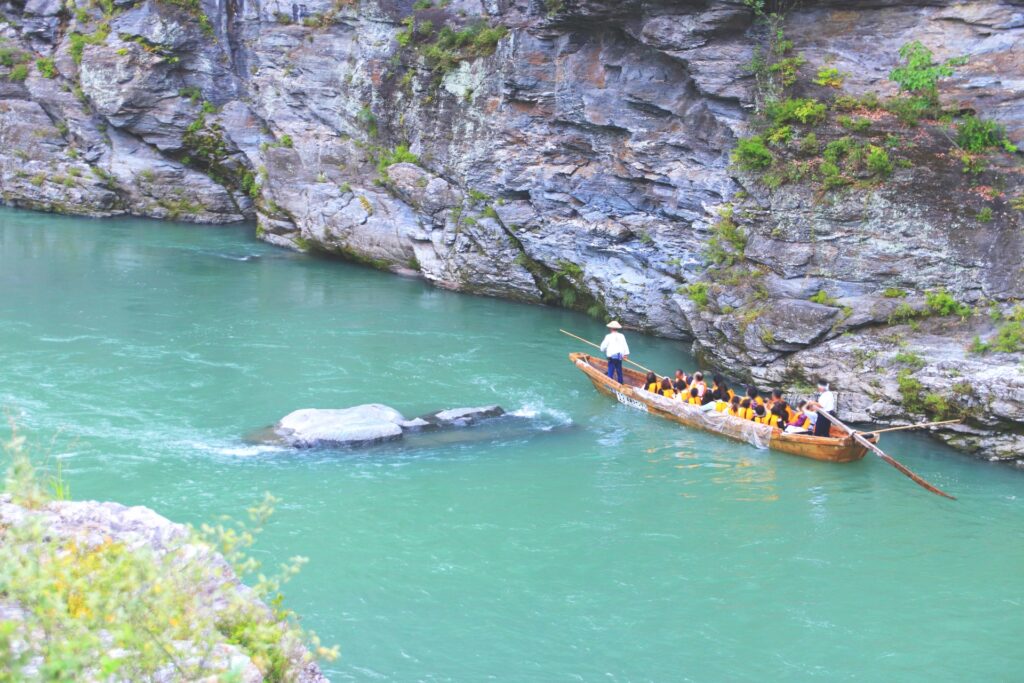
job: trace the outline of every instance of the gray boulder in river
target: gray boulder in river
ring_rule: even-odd
[[[0,40],[10,56],[0,68],[0,201],[22,207],[82,215],[138,215],[202,222],[256,221],[257,236],[279,246],[337,254],[384,269],[416,273],[439,287],[612,315],[634,329],[691,342],[698,357],[762,387],[780,387],[796,398],[820,374],[837,386],[844,419],[894,422],[966,414],[969,423],[942,431],[944,439],[979,456],[1012,459],[1024,450],[1024,369],[1020,341],[1024,288],[1024,176],[1011,143],[1024,144],[1024,13],[1016,0],[907,0],[772,2],[729,0],[502,0],[441,2],[306,0],[302,3],[166,2],[80,3],[72,13],[56,0],[0,4]],[[949,115],[972,113],[1006,127],[1009,140],[972,152],[932,118],[907,122],[897,106],[879,106],[899,91],[890,76],[903,45],[917,40],[933,51],[936,63],[963,55],[967,62],[937,83],[937,94]],[[765,101],[798,103],[769,135],[762,125]],[[745,137],[754,154],[746,165],[730,158]],[[751,8],[784,11],[782,22],[771,26]],[[963,308],[936,298],[942,289]]]
[[[272,427],[253,436],[250,440],[284,444],[299,448],[323,446],[358,446],[400,439],[408,432],[472,426],[485,419],[503,416],[505,411],[497,405],[446,410],[409,420],[398,411],[382,404],[366,404],[344,409],[301,409],[288,414]]]

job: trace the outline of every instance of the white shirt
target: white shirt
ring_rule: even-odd
[[[835,412],[836,402],[835,395],[831,390],[827,390],[818,397],[817,402],[821,407],[824,410],[828,412]]]
[[[612,331],[605,337],[600,346],[601,351],[605,353],[608,358],[620,353],[623,357],[629,355],[630,351],[624,335],[616,331]]]

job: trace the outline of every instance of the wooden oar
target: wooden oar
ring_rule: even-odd
[[[955,420],[948,420],[944,421],[920,423],[909,425],[892,427],[878,430],[871,430],[863,433],[874,434],[879,434],[889,432],[922,428],[927,427],[961,423],[963,421],[959,419]]]
[[[562,329],[558,330],[566,335],[571,337],[600,350],[600,346],[596,344]],[[656,375],[656,377],[663,378],[668,376],[661,376],[649,369],[629,359],[624,359],[625,362],[629,363],[642,370]]]
[[[833,416],[824,411],[817,410],[818,417],[824,417],[848,433],[853,439],[873,452],[879,457],[924,488],[938,495],[954,500],[955,497],[934,486],[888,455],[874,444]]]

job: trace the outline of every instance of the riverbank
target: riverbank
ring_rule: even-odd
[[[248,553],[254,536],[272,512],[272,498],[250,510],[249,524],[205,526],[202,534],[144,507],[105,502],[52,499],[23,451],[23,438],[15,434],[4,444],[5,492],[0,493],[0,667],[15,680],[29,679],[194,681],[211,677],[254,683],[264,681],[327,682],[305,640],[311,637],[318,656],[336,656],[299,627],[295,615],[276,602],[273,608],[262,600],[273,596],[294,570],[266,578],[260,575],[256,590],[242,583],[235,569],[253,577],[259,565]],[[52,492],[63,497],[70,486],[58,470],[49,481]]]

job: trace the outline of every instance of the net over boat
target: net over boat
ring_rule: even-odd
[[[773,434],[776,430],[768,425],[738,418],[715,410],[703,411],[697,406],[692,405],[638,388],[634,388],[634,392],[659,409],[676,416],[696,427],[744,441],[760,449],[770,448]]]

